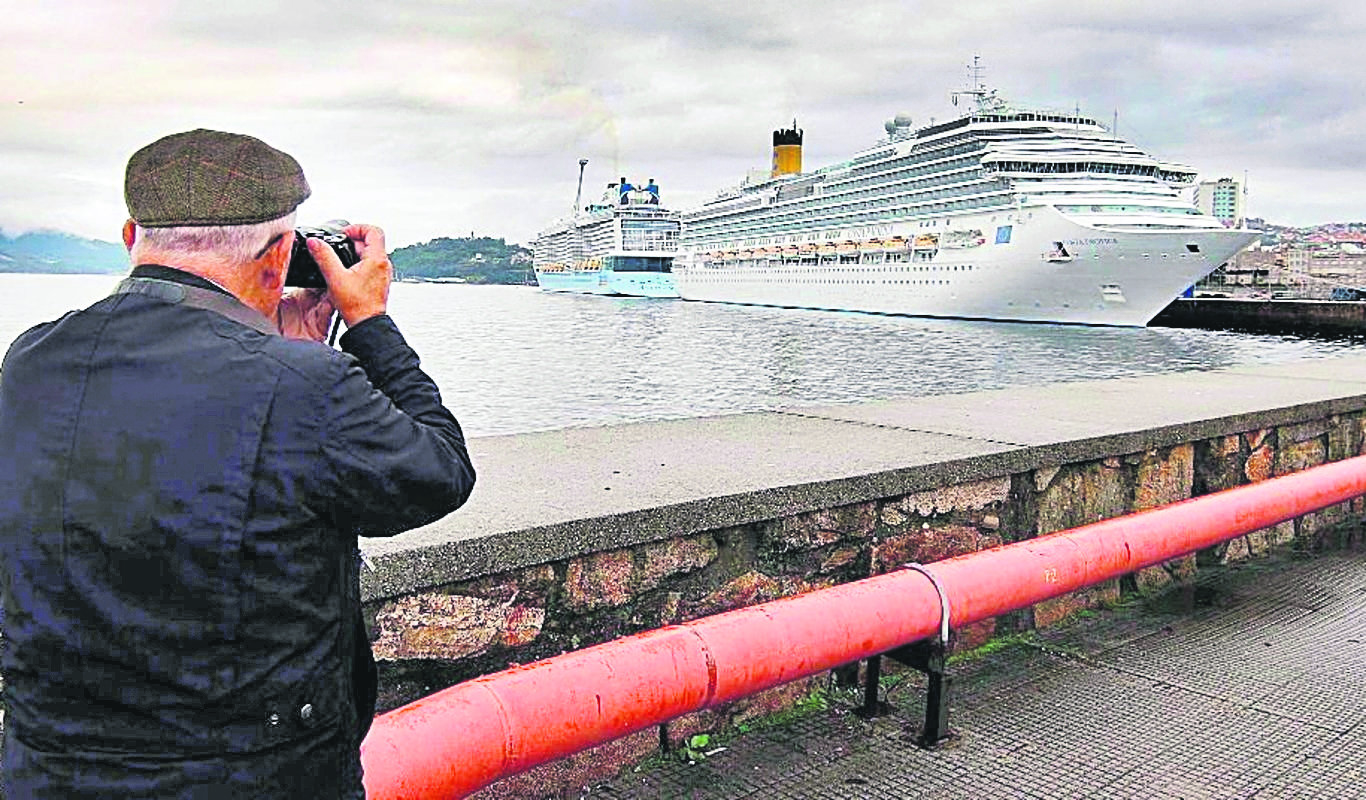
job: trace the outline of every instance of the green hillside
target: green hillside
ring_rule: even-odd
[[[394,250],[390,255],[396,278],[412,280],[457,279],[470,283],[487,284],[522,284],[534,281],[528,249],[515,244],[507,244],[502,238],[471,237],[467,238],[439,238],[431,241]]]

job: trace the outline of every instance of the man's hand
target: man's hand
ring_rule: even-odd
[[[367,319],[387,313],[387,299],[392,276],[392,266],[386,252],[383,232],[379,227],[368,225],[350,225],[343,231],[355,243],[359,261],[349,269],[345,268],[335,253],[325,243],[313,238],[306,239],[306,243],[328,286],[328,295],[349,328]]]
[[[326,339],[331,319],[335,309],[331,300],[325,290],[317,289],[299,289],[286,294],[282,299],[277,310],[277,322],[281,333],[287,338],[308,340],[321,342]]]

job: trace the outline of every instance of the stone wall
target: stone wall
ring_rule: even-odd
[[[1362,453],[1366,412],[1357,411],[1267,428],[1228,431],[1213,437],[1138,452],[1098,453],[1089,459],[729,527],[692,531],[624,548],[594,552],[366,604],[381,679],[381,706],[391,708],[462,680],[638,632],[882,573],[909,562],[924,563],[1070,528],[1289,473]],[[1201,565],[1256,557],[1281,544],[1312,549],[1360,536],[1355,526],[1335,525],[1361,517],[1360,500],[1233,540],[1225,545],[958,631],[956,648],[973,648],[997,633],[1051,625],[1078,610],[1116,600],[1122,588],[1150,590],[1192,577]],[[820,676],[727,706],[691,716],[492,786],[481,797],[535,797],[581,785],[699,731],[720,729],[783,708],[826,679]]]

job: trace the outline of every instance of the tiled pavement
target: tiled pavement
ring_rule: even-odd
[[[1176,590],[1159,600],[1099,613],[982,659],[952,668],[951,742],[930,752],[913,745],[922,714],[922,689],[909,675],[887,692],[894,713],[868,723],[850,713],[856,693],[834,690],[829,710],[721,742],[723,749],[692,765],[672,758],[587,791],[588,798],[693,800],[881,798],[900,800],[919,798],[1123,798],[1204,800],[1293,798],[1336,800],[1366,796],[1366,555],[1350,552],[1258,563],[1207,573],[1195,587]]]

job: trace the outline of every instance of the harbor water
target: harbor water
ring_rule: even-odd
[[[1169,328],[1120,328],[929,319],[662,300],[543,293],[534,287],[445,284],[394,284],[389,309],[469,435],[490,435],[654,419],[680,418],[804,406],[1293,361],[1328,357],[1361,346],[1357,341]],[[91,303],[110,292],[121,276],[0,275],[0,349],[29,327]]]

